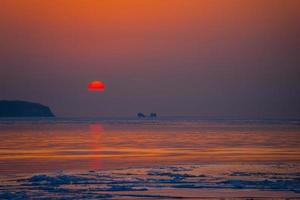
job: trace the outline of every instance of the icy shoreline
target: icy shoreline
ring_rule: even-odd
[[[253,198],[257,197],[295,198],[300,196],[300,172],[298,172],[298,166],[278,165],[252,166],[255,169],[264,169],[243,171],[251,168],[251,166],[246,166],[241,165],[238,171],[235,169],[227,170],[228,166],[223,166],[225,172],[216,173],[210,170],[218,168],[222,169],[222,165],[184,165],[182,166],[173,166],[150,168],[133,168],[122,170],[100,171],[89,171],[82,173],[75,173],[65,172],[53,174],[41,174],[20,178],[12,179],[0,187],[0,199],[98,199],[109,199],[124,198],[137,199],[144,198],[163,199],[221,197]],[[285,168],[286,172],[282,172],[280,168]]]

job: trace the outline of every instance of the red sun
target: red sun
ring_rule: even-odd
[[[105,86],[103,82],[95,80],[91,82],[88,84],[88,90],[93,91],[103,91],[105,90]]]

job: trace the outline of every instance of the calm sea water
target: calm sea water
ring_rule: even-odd
[[[53,120],[46,119],[18,120],[5,119],[0,121],[0,177],[15,176],[26,174],[57,173],[87,171],[125,170],[132,169],[161,169],[165,168],[174,170],[170,166],[188,166],[200,170],[202,174],[218,174],[242,172],[247,173],[254,169],[259,172],[277,173],[295,175],[292,179],[297,181],[292,183],[294,188],[284,188],[279,190],[288,190],[297,195],[298,185],[300,190],[299,176],[300,146],[300,124],[296,121],[210,121],[191,119],[138,120],[53,119]],[[186,194],[195,194],[190,191]],[[245,174],[249,177],[253,175]]]
[[[147,166],[171,164],[195,164],[205,162],[275,161],[300,161],[300,125],[295,122],[245,121],[213,121],[191,120],[102,120],[74,119],[62,119],[54,120],[36,119],[24,121],[2,120],[0,126],[0,174],[36,172],[44,172],[60,170],[95,169],[112,169],[136,166]]]

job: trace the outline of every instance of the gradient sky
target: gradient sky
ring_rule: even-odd
[[[294,0],[25,0],[0,0],[0,99],[19,99],[37,102],[50,106],[57,116],[133,116],[138,112],[156,112],[160,115],[182,115],[212,117],[275,118],[300,118],[300,0]],[[91,92],[87,90],[87,84],[94,79],[102,80],[106,85],[106,92]]]

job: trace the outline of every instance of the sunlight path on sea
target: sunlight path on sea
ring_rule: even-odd
[[[28,122],[1,123],[0,128],[0,174],[42,172],[65,170],[114,169],[132,167],[142,167],[175,164],[195,164],[211,162],[276,162],[280,161],[291,162],[300,162],[300,130],[298,125],[279,123],[259,123],[199,121],[161,121],[157,120],[151,121],[97,121],[81,123],[69,121],[68,123]]]

